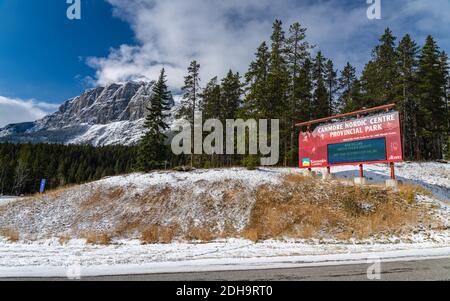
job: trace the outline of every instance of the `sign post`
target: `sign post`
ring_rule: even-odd
[[[403,161],[400,119],[399,112],[390,110],[396,105],[387,105],[371,109],[367,109],[355,112],[303,123],[296,126],[301,127],[307,126],[307,132],[300,132],[299,143],[299,150],[300,168],[311,170],[315,168],[327,168],[327,173],[331,173],[331,167],[346,165],[359,165],[360,179],[364,178],[364,164],[389,163],[391,171],[391,180],[395,180],[395,168],[394,163]],[[376,111],[385,111],[368,117],[364,115]],[[347,121],[325,123],[346,117]],[[316,128],[312,131],[313,124],[320,124]],[[352,116],[357,118],[347,119]]]
[[[390,164],[391,172],[391,180],[396,180],[395,169],[395,163],[391,162]]]
[[[45,192],[46,179],[42,179],[40,185],[40,192],[41,194]]]

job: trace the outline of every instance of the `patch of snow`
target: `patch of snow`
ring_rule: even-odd
[[[232,168],[228,169],[222,169],[200,170],[185,173],[168,171],[169,172],[155,172],[147,174],[138,173],[122,176],[111,177],[97,182],[94,184],[108,186],[122,186],[127,187],[134,186],[139,192],[151,186],[158,186],[169,185],[172,187],[181,187],[190,184],[200,184],[203,182],[223,182],[229,180],[239,181],[250,187],[256,187],[262,184],[279,184],[282,175],[289,173],[301,173],[301,171],[293,169],[281,169],[261,168],[257,170],[251,171],[241,168]],[[202,189],[201,184],[197,188]]]
[[[125,121],[113,122],[108,124],[104,124],[93,125],[84,133],[68,141],[67,144],[91,144],[95,146],[119,145],[132,145],[138,143],[144,131],[144,119],[140,119],[135,121]]]

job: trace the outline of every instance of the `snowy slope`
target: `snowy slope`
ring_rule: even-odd
[[[0,237],[0,277],[15,276],[64,276],[74,265],[79,268],[83,276],[165,272],[227,270],[290,267],[327,264],[348,264],[366,260],[375,256],[388,260],[422,259],[432,257],[450,257],[450,193],[450,165],[435,163],[406,163],[398,166],[397,173],[401,180],[408,183],[417,183],[433,191],[436,197],[420,197],[419,202],[431,203],[447,226],[439,230],[425,230],[407,235],[361,240],[351,239],[347,241],[324,239],[265,241],[256,243],[241,239],[218,240],[208,243],[188,243],[181,241],[168,244],[142,245],[140,241],[132,238],[114,240],[109,246],[89,245],[83,240],[74,239],[63,245],[58,238],[47,238],[53,234],[67,233],[75,228],[79,230],[94,228],[99,231],[113,229],[119,217],[132,217],[140,210],[145,215],[151,215],[150,207],[132,205],[150,188],[162,191],[169,189],[189,199],[196,196],[195,200],[209,198],[222,200],[225,187],[244,187],[236,199],[226,206],[221,206],[219,201],[204,207],[200,201],[165,203],[167,207],[161,209],[165,221],[175,220],[180,223],[189,220],[200,223],[207,221],[219,224],[225,220],[233,221],[237,227],[243,227],[247,223],[256,187],[278,184],[284,175],[301,173],[299,169],[279,168],[263,168],[253,171],[238,168],[230,169],[202,170],[187,173],[169,172],[140,173],[108,178],[41,198],[17,200],[13,203],[0,205],[1,212],[0,229],[15,225],[20,232],[33,234],[36,240],[11,243]],[[88,217],[79,215],[78,211],[85,197],[94,194],[99,190],[119,195],[120,201],[107,206],[102,203],[94,204],[98,210]],[[381,164],[366,167],[367,176],[374,182],[379,182],[389,177],[389,168]],[[348,178],[358,173],[358,167],[341,167],[332,170],[337,177]],[[116,187],[122,187],[125,192],[117,193]],[[109,217],[98,220],[98,216]]]
[[[183,229],[207,226],[221,232],[227,223],[241,232],[249,222],[252,210],[256,201],[255,193],[259,187],[279,184],[283,176],[290,174],[298,174],[302,172],[298,169],[280,168],[262,168],[253,172],[241,168],[200,170],[187,173],[171,172],[155,172],[147,174],[138,173],[108,178],[96,182],[75,187],[16,202],[0,208],[4,212],[0,224],[0,229],[15,229],[26,237],[37,239],[66,235],[77,236],[86,231],[109,232],[113,229],[122,228],[123,225],[137,223],[143,227],[156,224],[165,226],[178,225]],[[450,166],[446,164],[418,164],[414,163],[398,168],[398,176],[405,182],[417,183],[435,192],[435,200],[423,196],[420,201],[440,207],[444,216],[450,209],[447,203],[450,199]],[[389,169],[384,165],[373,165],[366,168],[367,176],[374,181],[380,181],[388,177]],[[334,170],[336,177],[350,177],[357,172],[357,167],[347,167]],[[130,238],[137,238],[140,233],[130,234]],[[418,174],[417,169],[423,171]]]

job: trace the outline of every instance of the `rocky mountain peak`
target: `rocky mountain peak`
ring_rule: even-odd
[[[142,120],[145,116],[146,104],[151,96],[154,82],[128,82],[120,84],[111,84],[104,87],[97,87],[86,91],[79,96],[68,100],[61,105],[58,111],[32,123],[26,123],[8,126],[0,130],[0,141],[26,142],[70,143],[74,141],[81,144],[85,143],[98,144],[120,144],[123,136],[127,142],[122,143],[127,145],[130,140],[134,142],[141,137],[135,137],[137,133],[142,132]],[[115,137],[111,140],[108,136],[108,130],[112,130]],[[83,137],[88,134],[90,138],[86,141]],[[128,137],[132,131],[134,137]],[[101,140],[95,135],[102,135]],[[118,130],[128,131],[123,133]],[[92,139],[98,142],[93,143]]]

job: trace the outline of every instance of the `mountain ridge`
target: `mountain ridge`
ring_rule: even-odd
[[[56,112],[36,121],[8,125],[0,130],[0,142],[25,143],[90,144],[95,146],[114,145],[120,144],[125,145],[137,144],[143,134],[146,103],[152,94],[152,88],[155,82],[136,82],[132,81],[120,84],[115,83],[102,87],[98,87],[87,90],[80,95],[65,101]],[[172,99],[172,106],[175,104]]]

